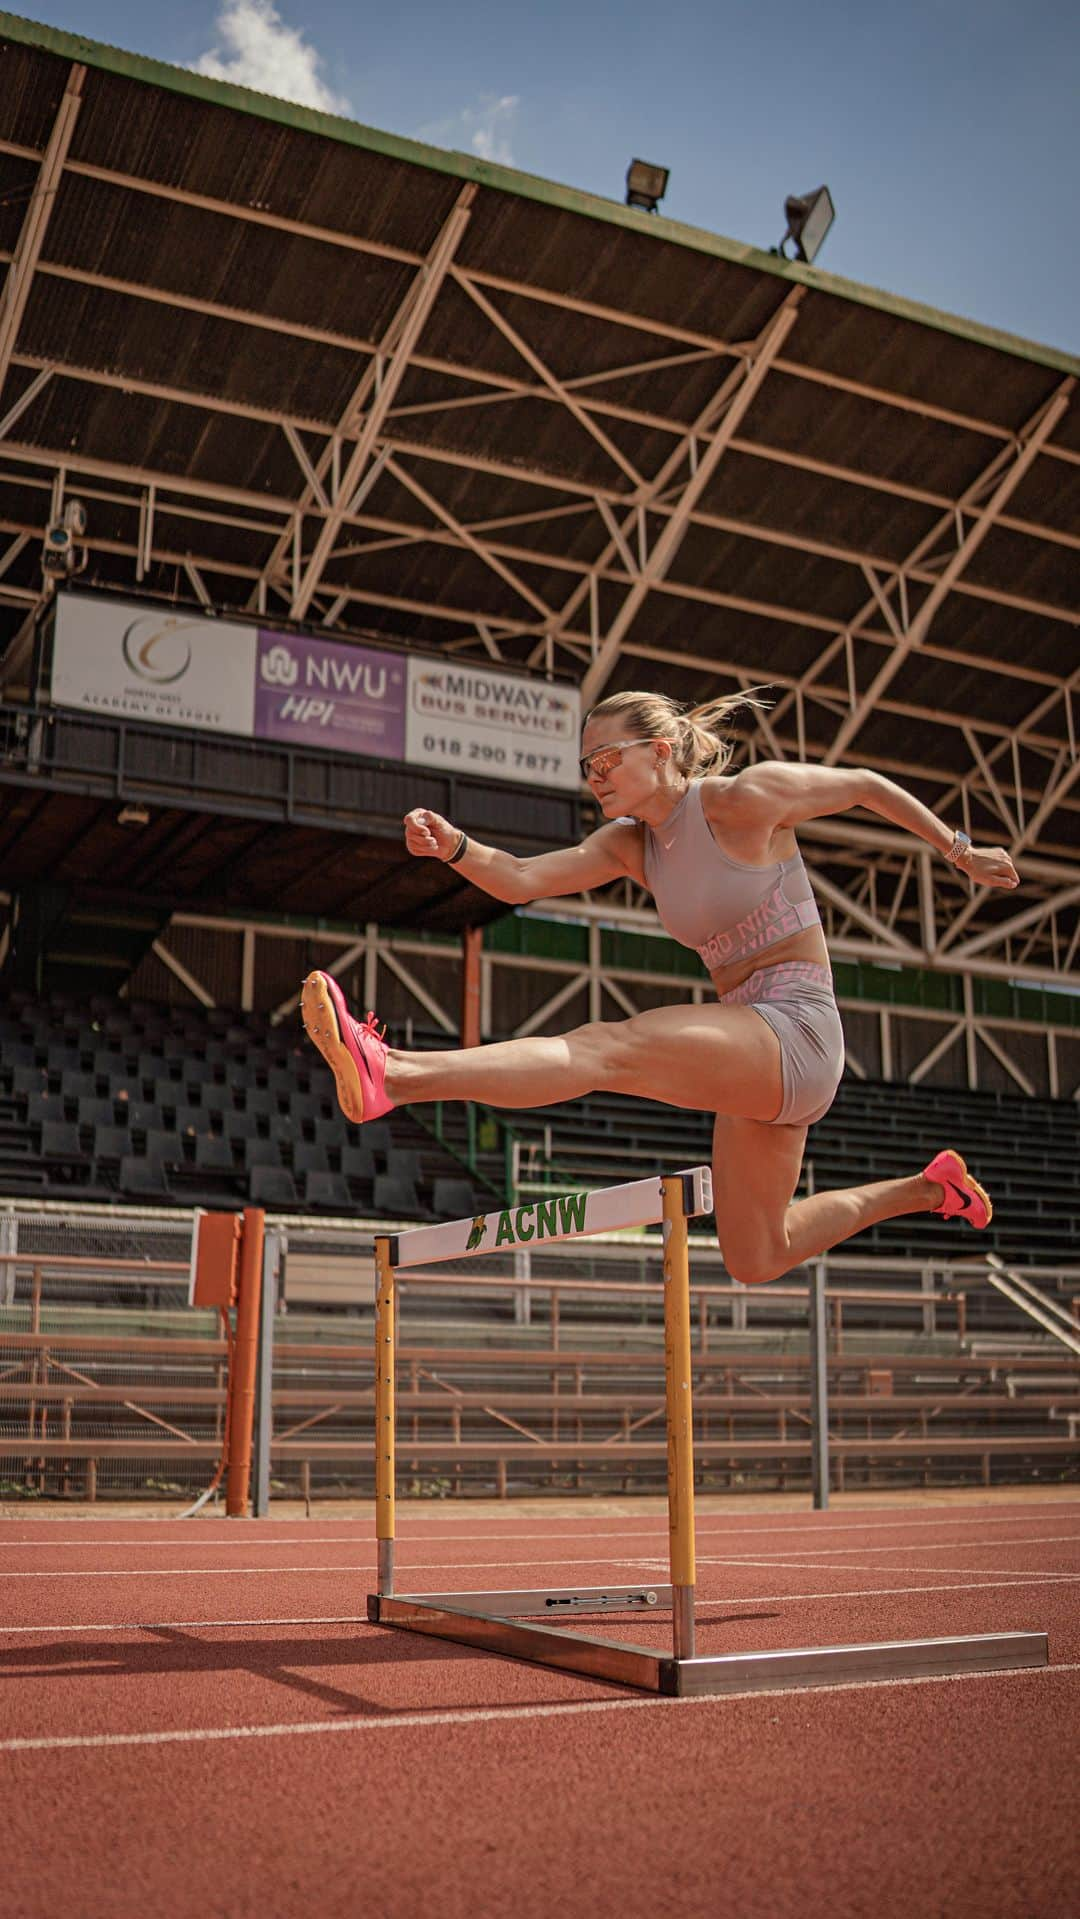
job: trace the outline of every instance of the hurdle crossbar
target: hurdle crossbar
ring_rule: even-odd
[[[377,1592],[368,1596],[368,1617],[373,1622],[651,1692],[682,1696],[997,1671],[1048,1664],[1046,1633],[1018,1632],[801,1648],[700,1657],[695,1654],[695,1541],[688,1220],[712,1212],[711,1169],[698,1168],[596,1191],[559,1195],[483,1215],[376,1238],[376,1361],[375,1365]],[[566,1240],[654,1224],[662,1225],[666,1424],[668,1460],[669,1582],[400,1595],[394,1589],[396,1447],[395,1418],[396,1287],[402,1270],[538,1242]],[[671,1613],[671,1653],[570,1631],[563,1620],[604,1613]]]

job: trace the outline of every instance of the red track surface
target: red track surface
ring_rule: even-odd
[[[684,1701],[662,1701],[366,1624],[365,1597],[375,1584],[370,1522],[320,1517],[247,1523],[45,1516],[0,1523],[0,1803],[5,1811],[0,1900],[5,1919],[109,1919],[123,1914],[273,1919],[370,1913],[379,1919],[639,1915],[801,1915],[1059,1919],[1074,1909],[1080,1856],[1075,1791],[1080,1660],[1080,1500],[1011,1504],[706,1514],[698,1520],[699,1653],[1024,1628],[1050,1633],[1049,1671]],[[665,1578],[666,1518],[652,1509],[600,1517],[584,1503],[567,1516],[414,1509],[401,1515],[397,1585],[404,1591]],[[582,1630],[662,1644],[660,1620],[583,1621]]]

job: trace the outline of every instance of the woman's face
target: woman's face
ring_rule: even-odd
[[[607,818],[639,814],[664,788],[664,773],[671,754],[668,743],[654,739],[635,738],[633,726],[627,718],[615,714],[588,720],[582,738],[582,759],[585,764],[585,777],[591,793]]]

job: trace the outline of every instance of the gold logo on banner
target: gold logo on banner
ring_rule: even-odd
[[[192,662],[192,645],[183,628],[191,623],[170,619],[151,623],[144,617],[132,623],[124,632],[122,643],[123,656],[130,670],[139,678],[156,685],[171,684],[183,677]]]

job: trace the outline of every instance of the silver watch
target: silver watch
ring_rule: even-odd
[[[972,842],[970,836],[961,830],[956,830],[952,844],[945,854],[946,860],[955,865],[959,865],[971,848]]]

